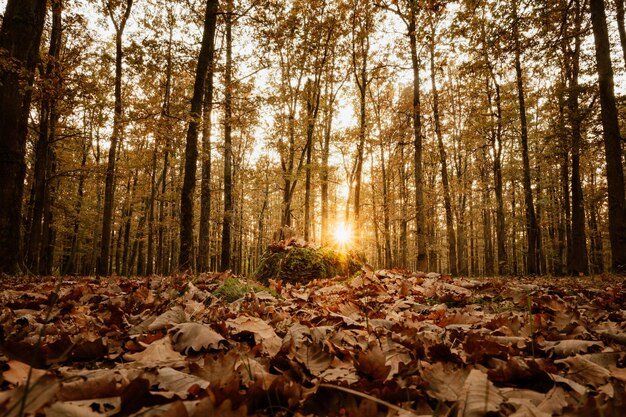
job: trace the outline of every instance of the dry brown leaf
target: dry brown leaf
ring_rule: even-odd
[[[169,331],[173,344],[175,350],[184,354],[188,354],[190,350],[198,352],[204,349],[219,349],[225,347],[227,343],[223,337],[208,326],[199,323],[191,322],[174,325]]]
[[[76,404],[65,402],[56,402],[49,407],[45,409],[45,417],[98,417],[103,415],[94,411],[90,407],[80,406]]]
[[[333,359],[333,356],[323,350],[322,345],[314,343],[309,344],[304,344],[297,349],[295,353],[295,358],[302,364],[315,376],[319,376],[328,369]]]
[[[600,341],[591,341],[583,340],[569,339],[567,340],[562,340],[555,342],[547,341],[543,342],[544,347],[543,350],[549,353],[554,352],[558,357],[570,356],[575,354],[586,353],[590,350],[600,351],[605,345]]]
[[[555,364],[564,363],[569,367],[567,377],[582,385],[592,384],[595,388],[606,383],[611,374],[609,370],[594,363],[580,355],[555,361]]]
[[[441,401],[449,401],[453,402],[458,400],[463,391],[463,386],[469,372],[464,369],[460,369],[456,368],[451,365],[445,365],[439,362],[437,364],[425,366],[422,376],[427,383],[427,392],[433,397]]]
[[[384,381],[390,373],[391,367],[386,365],[386,356],[380,347],[375,346],[363,352],[358,352],[355,357],[354,363],[358,372],[364,374],[373,379]]]
[[[459,396],[460,398],[458,412],[458,417],[481,417],[490,412],[498,412],[504,400],[498,390],[488,379],[486,374],[476,369],[472,369],[466,379],[464,383],[462,391]]]
[[[219,387],[228,385],[232,379],[237,377],[235,370],[241,361],[240,355],[233,351],[230,351],[226,353],[221,352],[218,354],[208,354],[204,357],[204,361],[202,366],[194,363],[190,364],[190,369],[192,374],[210,382],[213,387]]]
[[[15,360],[11,360],[5,364],[10,368],[1,374],[5,381],[15,385],[24,385],[28,377],[29,371],[31,368],[28,364]],[[33,383],[42,376],[48,373],[44,370],[32,368],[31,372],[30,383]]]
[[[130,354],[125,354],[124,359],[131,361],[135,361],[142,365],[151,366],[159,365],[164,366],[173,366],[185,363],[185,357],[173,349],[172,343],[169,337],[164,337],[149,344],[144,351]]]
[[[16,417],[28,414],[33,414],[49,403],[55,396],[59,389],[59,382],[54,376],[46,374],[42,376],[36,381],[31,384],[27,390],[25,386],[21,386],[10,391],[6,391],[0,398],[0,414],[4,417]],[[20,414],[21,404],[25,395],[23,414]]]
[[[70,401],[97,398],[102,398],[111,397],[119,394],[118,379],[121,376],[110,370],[98,370],[89,372],[85,377],[81,375],[73,378],[68,378],[61,383],[61,387],[57,396],[60,401]]]
[[[180,398],[184,399],[188,396],[190,388],[197,386],[202,389],[206,389],[210,385],[209,382],[203,379],[174,369],[169,367],[164,367],[157,370],[159,387],[177,394]]]
[[[248,413],[247,410],[247,406],[243,404],[235,410],[233,410],[232,402],[228,399],[217,405],[215,403],[215,399],[209,396],[199,401],[193,410],[189,413],[190,417],[204,417],[209,416],[232,417],[246,417]]]
[[[148,325],[148,331],[155,331],[169,328],[177,324],[183,323],[187,321],[188,319],[186,314],[182,307],[176,306],[171,309],[156,317],[156,318],[152,323]]]
[[[263,350],[271,357],[275,356],[279,351],[282,344],[282,340],[276,334],[273,328],[260,318],[247,316],[242,315],[234,319],[227,320],[227,325],[233,330],[233,334],[236,334],[244,332],[253,333],[256,344],[262,344]]]

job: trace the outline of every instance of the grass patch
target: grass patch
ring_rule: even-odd
[[[229,277],[224,282],[213,294],[215,296],[222,299],[227,302],[233,302],[243,297],[250,292],[256,293],[265,291],[277,298],[281,296],[277,292],[264,286],[247,282],[235,277]]]

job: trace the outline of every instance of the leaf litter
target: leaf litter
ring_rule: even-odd
[[[367,267],[351,278],[320,279],[304,284],[269,283],[273,292],[251,292],[234,301],[215,296],[228,274],[139,278],[5,278],[0,284],[0,416],[79,416],[382,416],[622,416],[626,414],[626,281],[619,277],[571,278],[500,278],[470,279],[394,270],[373,271]]]

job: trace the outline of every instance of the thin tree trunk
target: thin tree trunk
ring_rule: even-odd
[[[503,192],[502,161],[502,150],[503,146],[502,139],[502,108],[500,86],[490,65],[490,69],[491,80],[494,86],[495,98],[495,129],[493,133],[492,147],[493,151],[494,192],[496,199],[496,232],[498,265],[498,275],[504,275],[508,273],[508,263],[506,249],[506,229]],[[489,82],[487,86],[489,106],[491,109],[491,93],[489,93]]]
[[[107,167],[105,175],[105,187],[101,243],[99,260],[97,273],[100,275],[109,275],[109,258],[111,242],[111,231],[114,207],[115,175],[116,156],[118,145],[123,133],[122,125],[123,107],[121,90],[122,82],[122,70],[123,48],[122,42],[124,29],[132,8],[133,0],[127,0],[125,4],[125,8],[123,16],[118,21],[115,17],[111,4],[107,1],[106,6],[110,18],[115,28],[116,57],[115,60],[115,85],[114,89],[115,97],[113,126],[113,130],[110,142]]]
[[[170,124],[168,119],[170,110],[170,102],[172,79],[172,48],[174,19],[172,10],[168,9],[169,34],[168,43],[168,50],[166,60],[165,83],[164,95],[163,100],[160,117],[160,136],[161,140],[164,144],[163,168],[161,173],[163,180],[160,191],[156,260],[156,272],[159,274],[165,274],[165,270],[166,246],[164,240],[166,236],[165,221],[167,207],[165,202],[167,189],[167,176],[169,160],[170,142]]]
[[[620,41],[621,46],[623,55],[624,63],[626,66],[626,38],[625,19],[624,0],[615,0],[617,13],[617,22]]]
[[[210,266],[210,225],[211,203],[211,172],[212,166],[211,143],[211,133],[212,125],[211,121],[213,102],[213,82],[214,68],[210,67],[206,79],[203,106],[202,149],[202,171],[200,221],[199,234],[198,267],[199,272],[205,272],[209,270]],[[209,53],[212,57],[214,54],[214,45],[211,44]]]
[[[197,62],[193,94],[191,102],[190,119],[187,130],[183,184],[181,192],[181,202],[180,239],[179,270],[193,270],[193,243],[194,209],[194,195],[196,183],[196,168],[198,156],[197,144],[198,136],[198,127],[201,122],[203,97],[205,90],[205,81],[209,67],[213,62],[213,58],[210,54],[214,41],[218,0],[207,0],[204,22],[204,28],[201,48]]]
[[[28,242],[26,256],[26,263],[31,272],[37,274],[41,272],[40,255],[43,251],[42,240],[42,224],[44,213],[44,200],[49,184],[46,180],[46,171],[48,170],[52,131],[51,127],[55,97],[56,93],[49,88],[43,87],[39,127],[39,133],[35,153],[35,162],[33,178],[33,190],[31,194],[32,200],[28,206],[33,208],[30,217]],[[61,38],[61,17],[62,5],[58,1],[53,4],[53,17],[48,56],[48,61],[43,71],[43,77],[48,83],[54,82],[55,70],[59,57]]]
[[[420,64],[417,51],[417,33],[416,35],[417,5],[412,0],[410,3],[408,32],[413,76],[412,83],[413,90],[412,111],[414,155],[414,178],[417,253],[417,260],[416,269],[422,271],[428,271],[428,260],[426,242],[426,232],[423,190],[422,141],[421,107],[420,98],[420,74],[419,70]]]
[[[528,128],[524,92],[524,84],[521,63],[521,46],[519,28],[518,1],[514,0],[512,5],[513,9],[513,27],[515,46],[515,65],[521,129],[521,141],[523,164],[523,182],[525,206],[527,249],[527,273],[533,275],[538,273],[537,256],[537,224],[535,212],[531,184],[530,165],[528,145]]]
[[[431,41],[429,46],[430,52],[430,73],[433,101],[433,116],[441,166],[441,174],[444,196],[444,204],[446,220],[447,239],[448,243],[449,269],[451,274],[456,276],[457,272],[456,239],[455,234],[449,183],[446,151],[443,142],[440,119],[439,108],[439,97],[436,82],[435,51],[435,30],[434,25],[431,21]]]
[[[224,204],[220,270],[225,271],[231,268],[231,239],[233,215],[233,207],[232,196],[233,192],[232,173],[232,83],[231,79],[232,75],[232,20],[233,4],[232,0],[227,0],[227,8],[225,17],[226,35],[226,63],[224,75],[225,79],[224,108]]]
[[[615,100],[613,74],[610,52],[610,43],[607,28],[606,17],[603,0],[590,0],[590,6],[595,45],[603,130],[605,150],[608,191],[609,221],[609,237],[611,245],[611,268],[613,272],[621,273],[626,271],[626,206],[624,188],[624,181],[621,140],[619,129],[617,108]]]

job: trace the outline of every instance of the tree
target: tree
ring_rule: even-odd
[[[232,160],[233,155],[232,138],[232,87],[232,74],[233,70],[232,57],[232,24],[233,4],[232,0],[227,0],[225,19],[226,41],[226,63],[224,73],[224,172],[224,206],[222,230],[222,241],[220,270],[224,271],[230,269],[231,253],[231,237],[233,218],[233,183]]]
[[[539,273],[537,262],[537,235],[538,229],[534,205],[531,185],[530,164],[528,141],[528,126],[525,100],[524,81],[521,63],[522,46],[520,36],[520,17],[518,14],[518,0],[514,0],[512,6],[513,29],[516,79],[520,122],[520,141],[522,150],[523,166],[523,181],[526,221],[527,255],[527,272],[532,275]]]
[[[213,63],[213,47],[215,35],[218,0],[207,0],[205,13],[203,34],[200,52],[197,60],[195,78],[186,138],[184,174],[181,196],[180,242],[179,265],[179,270],[193,270],[193,252],[194,194],[196,183],[196,174],[198,154],[197,144],[198,138],[198,128],[201,124],[203,99],[205,91],[205,83],[208,69]]]
[[[434,129],[437,140],[441,169],[441,177],[444,195],[444,202],[448,248],[449,269],[451,274],[457,275],[457,257],[456,238],[454,228],[454,223],[450,193],[447,162],[447,156],[443,141],[440,117],[439,100],[439,95],[437,87],[436,78],[437,68],[435,64],[436,23],[436,14],[440,12],[442,5],[435,3],[429,10],[428,18],[429,24],[429,52],[431,88],[432,90]]]
[[[611,269],[615,272],[621,273],[626,271],[626,206],[624,188],[624,180],[622,151],[614,89],[613,71],[610,53],[610,43],[607,28],[604,0],[590,0],[590,10],[595,46],[596,64],[600,96],[601,114],[606,163],[606,171],[608,190],[609,224],[609,235],[611,246]]]
[[[32,89],[25,86],[32,86],[35,68],[39,55],[39,50],[46,12],[46,0],[8,0],[0,32],[0,155],[2,155],[0,162],[0,273],[17,273],[21,270],[19,263],[22,242],[20,229],[22,214],[21,210],[25,171],[25,147]]]
[[[107,167],[105,175],[105,186],[101,242],[97,273],[101,275],[107,275],[110,273],[109,268],[109,260],[111,237],[111,229],[113,217],[115,184],[115,169],[117,154],[118,142],[121,140],[123,120],[122,84],[123,36],[124,30],[132,9],[133,0],[126,0],[121,16],[116,16],[115,10],[118,2],[104,0],[104,6],[115,29],[115,42],[116,46],[115,65],[115,99],[114,110],[113,131],[111,136]]]
[[[52,145],[54,141],[57,120],[56,101],[60,88],[60,69],[58,69],[58,62],[60,53],[62,29],[61,25],[62,1],[55,1],[52,5],[52,24],[49,49],[45,65],[42,69],[42,97],[39,118],[39,132],[36,145],[35,156],[35,164],[33,176],[33,186],[29,206],[30,207],[26,253],[26,264],[29,270],[34,273],[51,273],[49,247],[42,241],[45,236],[49,236],[48,227],[42,223],[50,216],[44,216],[44,212],[49,213],[51,181],[46,180],[50,175]]]

